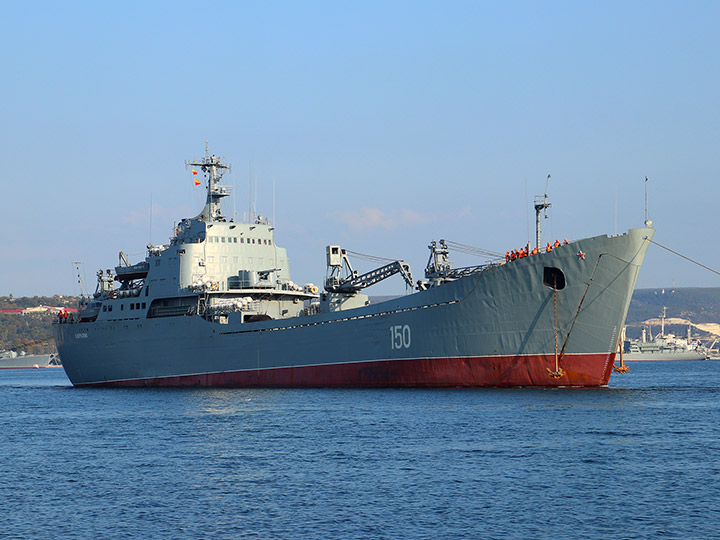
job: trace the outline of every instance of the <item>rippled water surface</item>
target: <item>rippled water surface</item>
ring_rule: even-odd
[[[501,539],[720,538],[720,362],[634,362],[628,375],[612,376],[610,389],[349,390],[237,390],[75,389],[59,369],[0,370],[0,538],[343,538],[496,538]]]

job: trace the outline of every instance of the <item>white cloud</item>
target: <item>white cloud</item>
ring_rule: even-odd
[[[375,228],[380,228],[391,229],[394,225],[392,222],[382,210],[375,208],[363,207],[357,210],[350,210],[334,212],[330,217],[348,226],[353,229],[359,230]]]
[[[330,214],[330,218],[349,227],[354,230],[383,229],[391,229],[416,226],[431,223],[454,221],[473,215],[469,205],[452,212],[438,212],[431,214],[423,213],[405,208],[398,209],[391,212],[386,212],[380,209],[371,207],[363,207],[359,209],[340,211]]]

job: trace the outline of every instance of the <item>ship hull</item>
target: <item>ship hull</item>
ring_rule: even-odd
[[[706,360],[707,356],[703,352],[692,351],[684,351],[661,353],[624,353],[624,361],[674,361],[678,360],[683,361],[691,361]]]
[[[608,382],[631,296],[653,230],[637,228],[617,237],[598,236],[564,245],[550,252],[528,257],[410,295],[362,308],[290,319],[240,323],[231,316],[227,324],[217,324],[195,316],[63,324],[55,324],[53,330],[63,366],[75,386],[351,387],[605,386]],[[567,286],[556,291],[546,285],[547,267],[561,270]]]
[[[396,387],[481,387],[485,386],[504,387],[549,386],[549,372],[554,369],[554,357],[538,355],[517,357],[429,358],[364,362],[235,371],[159,377],[105,382],[90,384],[100,386],[146,387],[185,387],[302,388],[373,388]],[[564,357],[561,386],[602,386],[607,384],[615,355],[573,355]]]
[[[45,355],[32,355],[18,356],[14,358],[0,359],[0,369],[12,369],[35,368],[40,368],[51,367],[51,361],[54,355],[47,354]]]

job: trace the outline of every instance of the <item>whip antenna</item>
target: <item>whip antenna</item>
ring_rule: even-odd
[[[648,180],[648,176],[645,176],[645,225],[646,227],[650,227],[652,226],[652,222],[649,218],[648,213],[648,193],[647,188]]]

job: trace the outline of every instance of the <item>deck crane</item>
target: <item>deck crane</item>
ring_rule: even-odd
[[[339,246],[326,246],[328,270],[325,283],[325,291],[336,293],[354,294],[363,289],[388,278],[400,272],[408,287],[412,288],[414,284],[409,263],[401,260],[397,260],[378,268],[360,275],[353,268],[348,258],[347,251]]]
[[[327,273],[325,283],[325,291],[320,298],[320,303],[323,311],[338,311],[368,305],[369,301],[367,295],[360,293],[361,290],[399,273],[411,290],[413,286],[413,280],[409,263],[401,260],[395,260],[383,266],[360,275],[352,266],[349,260],[347,251],[339,246],[327,246],[326,250],[327,258]]]
[[[419,281],[417,286],[418,290],[424,290],[431,286],[435,286],[450,281],[482,272],[488,268],[498,264],[492,261],[482,265],[454,268],[449,258],[449,248],[448,244],[445,240],[441,239],[439,243],[434,241],[428,246],[431,252],[425,271],[425,278],[430,281]],[[491,252],[487,252],[478,248],[473,248],[478,253],[495,259],[499,256]]]

